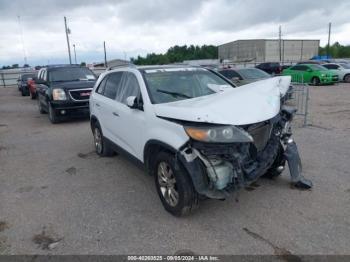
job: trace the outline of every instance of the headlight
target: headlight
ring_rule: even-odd
[[[53,100],[66,100],[67,98],[66,99],[66,94],[64,90],[60,88],[56,88],[58,89],[53,89],[53,94],[52,92],[53,98]]]
[[[225,126],[203,127],[185,126],[184,128],[188,136],[195,140],[202,141],[202,142],[221,143],[247,142],[253,142],[253,138],[250,134],[243,130],[234,126]]]

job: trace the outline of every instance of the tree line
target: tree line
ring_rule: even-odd
[[[330,45],[329,51],[329,55],[333,58],[350,58],[350,45],[342,45],[338,42],[336,42],[332,45]],[[327,55],[327,46],[323,47],[320,47],[319,50],[319,55],[323,56]]]
[[[131,62],[137,65],[146,65],[167,64],[181,62],[185,60],[208,59],[218,59],[218,47],[211,45],[202,45],[204,46],[192,45],[188,46],[186,45],[180,46],[176,45],[169,48],[165,54],[161,54],[151,53],[148,54],[144,57],[139,56],[136,58],[131,58]]]

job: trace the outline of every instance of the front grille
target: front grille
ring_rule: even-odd
[[[258,152],[262,151],[266,146],[270,138],[272,129],[272,125],[270,123],[266,123],[262,122],[264,123],[260,123],[249,126],[247,130],[249,134],[253,137],[254,140],[254,144]]]
[[[89,99],[92,89],[76,89],[74,90],[69,90],[69,93],[72,99],[76,101],[82,101],[89,100]]]

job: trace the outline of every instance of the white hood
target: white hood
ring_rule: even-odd
[[[156,116],[195,122],[204,122],[220,124],[239,125],[252,124],[270,119],[278,114],[280,110],[280,99],[288,90],[291,80],[291,76],[281,76],[259,81],[232,89],[228,88],[221,92],[215,94],[189,99],[168,103],[154,105]]]

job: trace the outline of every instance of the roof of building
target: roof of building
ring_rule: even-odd
[[[236,42],[244,42],[244,41],[248,42],[249,40],[249,42],[258,41],[279,41],[279,39],[239,39],[241,40],[237,40],[231,41],[223,44],[217,45],[220,46],[233,43]],[[321,40],[317,39],[281,39],[284,41],[318,41],[318,42]]]

